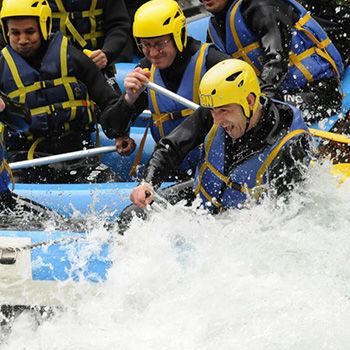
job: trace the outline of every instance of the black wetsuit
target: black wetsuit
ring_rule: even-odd
[[[321,82],[315,82],[309,83],[303,88],[297,91],[281,91],[278,87],[288,70],[290,44],[292,37],[291,29],[295,23],[299,18],[293,7],[283,0],[242,0],[241,7],[242,16],[247,26],[258,39],[261,46],[265,54],[261,76],[262,89],[270,96],[296,105],[302,109],[306,117],[310,122],[327,117],[329,112],[334,113],[338,111],[342,101],[342,97],[338,89],[339,82],[337,78],[328,79]],[[213,23],[223,41],[225,42],[225,28],[226,14],[232,4],[236,0],[228,0],[225,8],[214,16]]]

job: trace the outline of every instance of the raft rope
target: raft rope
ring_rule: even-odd
[[[47,241],[43,241],[24,245],[17,247],[9,246],[5,247],[0,245],[0,264],[9,265],[14,264],[17,259],[17,253],[20,252],[37,248],[45,246],[49,246],[57,244],[66,244],[74,242],[78,242],[80,240],[86,240],[88,237],[76,237],[70,236],[59,239]],[[112,243],[116,242],[118,245],[122,245],[122,241],[114,239],[110,239],[103,243]]]

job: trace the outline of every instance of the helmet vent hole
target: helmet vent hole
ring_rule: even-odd
[[[174,17],[175,18],[177,18],[179,15],[180,17],[180,15],[179,11],[177,11]]]
[[[213,89],[211,93],[211,95],[215,95],[216,93],[216,89]]]
[[[241,80],[238,85],[238,87],[242,87],[244,83],[244,80]]]
[[[43,0],[42,5],[48,5],[47,2],[48,1],[44,1]]]
[[[240,71],[235,73],[234,73],[227,77],[226,80],[227,81],[235,81],[237,78],[242,72]]]
[[[32,4],[31,7],[37,7],[39,4],[39,2],[36,2]]]
[[[170,17],[166,19],[163,23],[164,27],[165,26],[169,24],[171,19],[170,18]]]

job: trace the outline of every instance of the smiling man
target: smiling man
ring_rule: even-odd
[[[204,141],[204,145],[201,160],[197,167],[194,187],[194,193],[200,196],[205,206],[214,213],[223,209],[241,207],[249,196],[258,199],[269,186],[275,195],[286,193],[292,189],[294,183],[301,180],[308,160],[309,134],[299,110],[285,103],[262,96],[257,77],[252,67],[241,60],[230,59],[219,63],[213,67],[204,75],[200,84],[200,103],[203,108],[198,109],[169,135],[160,141],[149,163],[144,180],[131,192],[131,200],[137,206],[144,208],[154,200],[154,191],[167,176],[169,169],[180,163],[184,154]],[[189,192],[180,187],[189,200]],[[176,187],[171,191],[176,193]]]
[[[164,96],[153,92],[146,93],[144,83],[151,81],[195,102],[199,102],[198,86],[201,78],[207,70],[217,63],[229,57],[208,44],[204,44],[192,38],[187,36],[186,19],[182,10],[174,0],[151,0],[140,7],[136,13],[133,26],[133,34],[139,48],[145,56],[140,62],[137,68],[128,74],[124,80],[125,92],[120,101],[119,121],[123,120],[124,128],[128,128],[130,121],[148,107],[152,113],[152,122],[150,127],[153,138],[157,142],[164,136],[168,134],[191,114],[192,110]],[[182,171],[195,167],[199,152],[192,153],[182,165]],[[125,130],[121,130],[122,135]]]
[[[78,49],[69,44],[68,39],[59,32],[51,34],[52,20],[51,10],[46,0],[3,0],[0,16],[4,39],[7,44],[2,50],[0,56],[0,90],[7,94],[16,101],[24,103],[31,113],[31,124],[27,132],[6,131],[5,135],[9,161],[29,159],[45,155],[59,154],[94,147],[91,137],[97,122],[101,123],[109,137],[113,137],[108,126],[105,116],[111,114],[114,118],[113,108],[119,100],[119,95],[111,89],[96,65]],[[63,164],[61,168],[53,167],[41,167],[29,170],[17,171],[16,178],[23,182],[106,182],[120,179],[115,173],[97,159],[91,158]],[[5,112],[11,120],[12,112],[7,108]],[[95,178],[90,174],[98,174]]]

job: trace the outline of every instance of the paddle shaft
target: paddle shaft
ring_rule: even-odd
[[[104,147],[100,147],[78,151],[55,155],[39,158],[11,163],[9,165],[12,170],[22,169],[37,166],[41,166],[56,163],[77,159],[85,157],[91,157],[102,154],[112,152],[116,150],[116,146],[106,146]]]
[[[151,82],[146,84],[147,87],[168,97],[182,104],[191,109],[195,110],[199,108],[199,105],[171,91],[170,91],[163,87]],[[315,136],[334,141],[342,143],[346,143],[350,144],[350,138],[346,137],[342,135],[331,132],[310,128],[309,129],[310,133]]]

